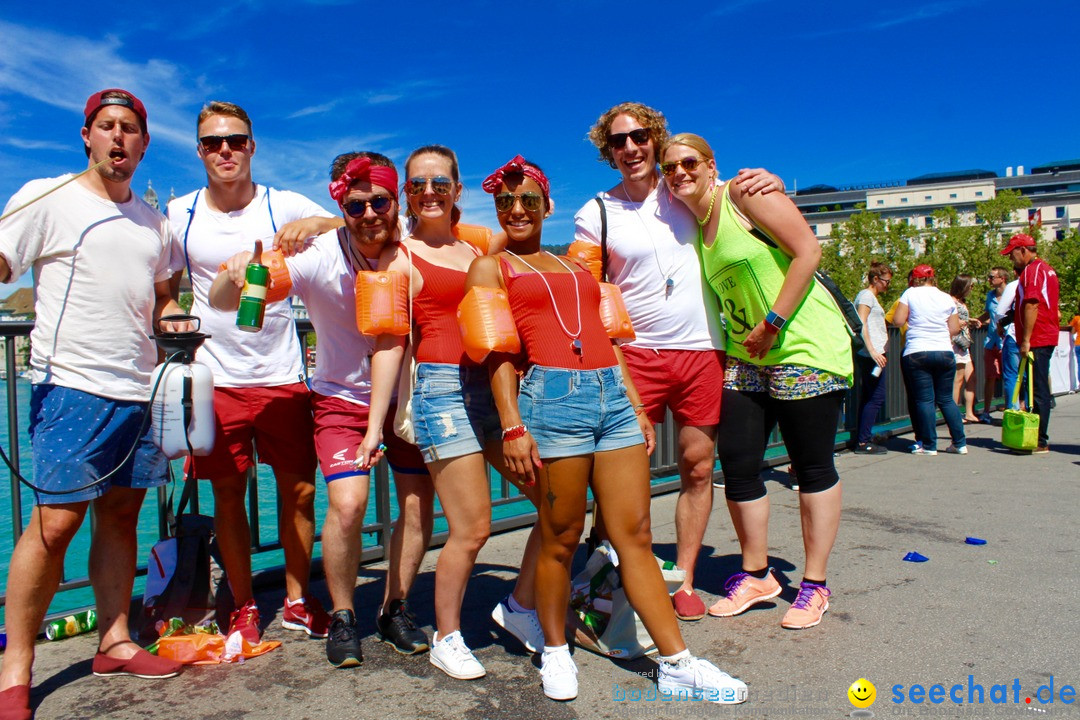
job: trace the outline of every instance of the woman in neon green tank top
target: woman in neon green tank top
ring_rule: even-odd
[[[798,480],[806,566],[798,597],[780,623],[787,629],[802,629],[817,625],[828,608],[830,592],[826,584],[827,561],[837,534],[841,508],[841,488],[832,455],[841,404],[854,372],[850,343],[842,315],[827,291],[813,277],[820,258],[820,246],[794,204],[783,194],[749,196],[731,183],[719,182],[713,151],[700,136],[685,133],[672,136],[663,146],[661,167],[668,189],[693,212],[701,228],[698,247],[705,276],[718,298],[725,317],[727,358],[718,443],[728,508],[742,548],[742,571],[730,577],[725,586],[726,595],[708,610],[714,617],[734,616],[781,593],[781,587],[769,567],[768,544],[769,499],[759,472],[769,435],[778,424]]]

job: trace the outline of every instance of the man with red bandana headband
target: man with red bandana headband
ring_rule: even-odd
[[[359,666],[362,656],[353,600],[362,546],[362,530],[368,499],[369,471],[356,467],[356,451],[366,432],[370,397],[370,360],[375,341],[357,330],[355,289],[357,274],[374,269],[384,245],[398,239],[397,174],[391,161],[381,154],[366,152],[341,155],[332,163],[330,193],[343,212],[345,226],[319,235],[305,251],[286,259],[292,294],[304,300],[319,339],[319,360],[311,382],[316,454],[327,485],[328,509],[322,532],[324,569],[333,607],[326,650],[328,661],[336,667]],[[230,258],[213,283],[209,298],[213,306],[227,312],[235,312],[252,252],[244,251]],[[426,473],[419,451],[392,432],[393,411],[384,430],[387,456],[397,482],[419,482]],[[413,653],[427,649],[427,638],[405,616],[414,637]]]
[[[712,507],[716,433],[723,382],[723,332],[713,293],[703,292],[704,282],[695,248],[699,227],[684,205],[674,200],[659,179],[657,152],[668,135],[666,120],[661,112],[639,103],[625,102],[604,112],[588,135],[605,162],[621,174],[620,182],[582,207],[575,216],[575,248],[598,257],[606,245],[606,280],[619,286],[637,337],[621,347],[646,413],[655,424],[663,421],[669,408],[677,428],[681,486],[676,508],[677,565],[686,571],[686,580],[673,596],[676,613],[681,620],[698,620],[705,615],[705,604],[693,589],[694,571]],[[751,192],[784,191],[782,180],[762,170],[742,170],[736,180]]]
[[[0,719],[30,719],[30,682],[36,637],[63,573],[65,552],[93,500],[95,520],[90,547],[89,574],[97,605],[99,644],[92,668],[95,675],[133,675],[146,678],[170,677],[180,672],[179,664],[151,655],[130,640],[128,618],[136,560],[136,526],[147,488],[165,483],[167,461],[151,442],[149,427],[141,437],[139,432],[150,395],[150,376],[158,355],[150,335],[157,330],[178,331],[188,327],[159,322],[160,316],[181,311],[170,297],[169,279],[173,270],[165,218],[130,191],[131,179],[149,144],[146,109],[134,95],[121,89],[92,94],[85,106],[82,136],[88,158],[88,169],[76,176],[30,181],[8,203],[9,218],[0,223],[0,281],[10,283],[32,268],[34,277],[36,323],[32,333],[30,434],[33,448],[35,507],[11,557],[6,602],[7,647],[0,672]]]
[[[208,305],[207,294],[222,262],[238,252],[251,249],[256,238],[289,251],[310,237],[342,225],[341,221],[304,196],[253,183],[251,163],[256,150],[250,118],[241,107],[228,102],[210,102],[198,115],[196,152],[206,168],[207,186],[168,203],[175,253],[183,258],[193,293],[192,313],[202,319],[202,330],[210,335],[197,356],[213,372],[216,437],[211,455],[194,458],[194,476],[211,480],[215,503],[215,533],[237,609],[230,618],[228,633],[239,631],[252,645],[260,641],[260,620],[251,585],[251,540],[247,514],[247,477],[257,460],[273,467],[281,506],[280,536],[285,562],[286,597],[283,602],[282,626],[319,638],[326,637],[329,618],[317,600],[307,592],[314,538],[315,458],[308,387],[305,382],[303,358],[289,302],[268,302],[261,332],[248,334],[236,326],[234,313],[219,312]]]

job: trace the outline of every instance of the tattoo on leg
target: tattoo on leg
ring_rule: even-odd
[[[546,497],[549,503],[549,507],[553,508],[554,503],[556,499],[556,495],[549,489],[548,493],[547,493]]]

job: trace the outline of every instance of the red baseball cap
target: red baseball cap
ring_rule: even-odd
[[[92,94],[87,100],[84,111],[85,123],[87,127],[95,114],[103,107],[111,105],[116,105],[129,108],[141,119],[142,128],[145,133],[147,129],[147,113],[144,105],[135,95],[128,91],[116,88],[111,88]],[[119,93],[124,97],[104,97],[111,93]]]
[[[1012,236],[1008,244],[1004,249],[1000,251],[1000,255],[1009,255],[1015,249],[1022,247],[1028,247],[1034,249],[1036,246],[1036,241],[1031,236],[1021,233]]]
[[[914,267],[910,273],[910,277],[915,278],[930,278],[935,277],[935,272],[931,265],[922,264]]]

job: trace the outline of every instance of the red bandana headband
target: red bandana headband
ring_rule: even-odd
[[[482,189],[494,195],[499,189],[506,174],[521,174],[534,180],[539,184],[545,197],[550,197],[549,182],[545,174],[537,167],[529,163],[520,155],[516,155],[513,159],[487,177],[482,184]]]
[[[373,185],[378,185],[389,190],[394,197],[398,193],[398,180],[396,171],[392,167],[372,165],[370,157],[358,157],[349,162],[341,176],[329,184],[329,192],[332,198],[340,205],[354,182],[364,180],[368,181]]]

